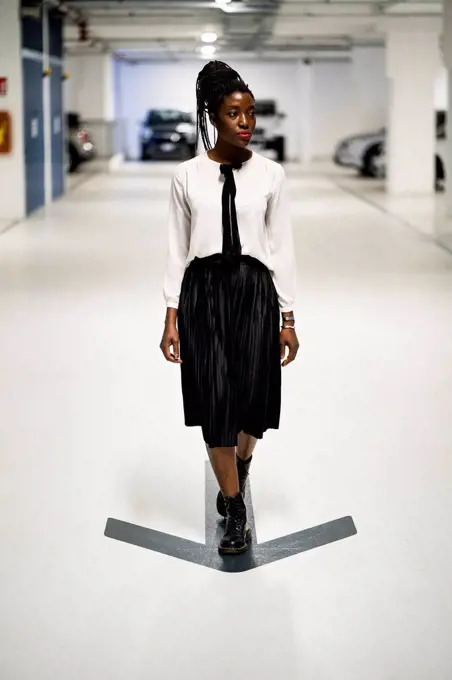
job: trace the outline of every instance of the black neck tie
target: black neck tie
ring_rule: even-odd
[[[236,193],[236,187],[233,170],[239,170],[243,164],[220,164],[220,171],[225,177],[222,195],[222,213],[223,235],[223,255],[227,261],[235,261],[237,257],[241,255],[241,245],[239,233],[235,201]]]

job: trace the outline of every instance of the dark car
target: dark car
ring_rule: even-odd
[[[285,149],[285,138],[281,133],[280,129],[281,123],[285,118],[285,114],[279,111],[275,100],[256,100],[255,104],[255,108],[257,123],[251,143],[253,145],[262,149],[274,150],[276,154],[276,159],[281,163],[285,161],[286,152]]]
[[[70,173],[75,172],[81,163],[91,160],[95,157],[95,146],[91,138],[89,133],[81,121],[81,117],[78,113],[70,112],[66,114],[67,136],[67,168]]]
[[[196,127],[190,114],[176,109],[151,109],[142,124],[140,139],[142,160],[161,159],[187,159],[196,156]]]

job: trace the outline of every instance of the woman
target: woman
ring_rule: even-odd
[[[165,327],[160,347],[167,361],[180,365],[186,426],[201,426],[206,447],[220,487],[217,502],[218,512],[226,518],[225,532],[218,548],[221,554],[243,553],[247,548],[250,535],[244,502],[245,486],[253,450],[267,429],[279,427],[281,396],[281,365],[286,366],[295,359],[299,347],[294,325],[295,260],[291,225],[286,195],[284,171],[280,165],[247,149],[255,127],[255,102],[252,92],[238,74],[226,64],[216,61],[206,65],[197,78],[197,123],[206,152],[178,166],[172,181],[169,216],[169,248],[164,290],[167,307]],[[216,132],[216,142],[212,149],[209,137],[207,115]]]

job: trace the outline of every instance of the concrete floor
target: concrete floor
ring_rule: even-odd
[[[202,542],[204,538],[204,468],[206,456],[199,430],[184,428],[178,368],[166,364],[158,350],[165,311],[161,289],[165,262],[167,200],[171,165],[150,166],[130,165],[113,174],[93,176],[47,210],[4,233],[0,239],[0,510],[2,521],[0,576],[0,677],[5,680],[177,680],[228,680],[232,677],[259,680],[447,680],[452,677],[452,548],[449,538],[452,499],[452,256],[403,222],[338,187],[334,178],[288,166],[299,273],[297,324],[301,346],[298,360],[284,372],[281,431],[268,433],[256,451],[251,479],[258,541],[264,541],[351,514],[359,532],[353,537],[241,574],[225,574],[103,537],[106,519],[112,517]]]

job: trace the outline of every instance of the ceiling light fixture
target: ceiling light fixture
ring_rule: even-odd
[[[216,33],[214,32],[204,32],[201,37],[203,43],[214,43],[216,42],[218,37]]]
[[[203,57],[211,57],[215,54],[216,50],[215,46],[211,45],[205,45],[203,46],[202,46],[200,51]]]

